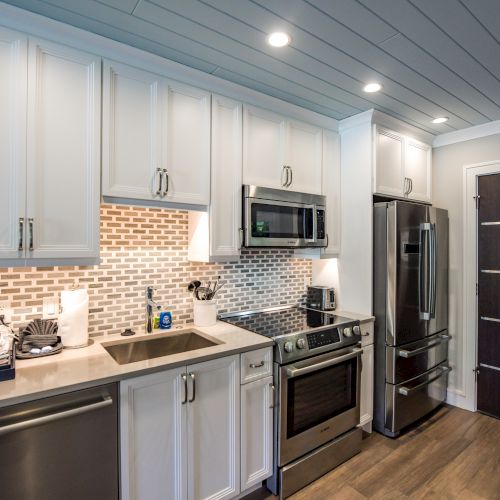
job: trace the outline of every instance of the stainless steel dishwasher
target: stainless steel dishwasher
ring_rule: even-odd
[[[6,407],[0,409],[0,498],[7,500],[76,500],[119,499],[118,447],[118,393],[116,384],[109,384]]]

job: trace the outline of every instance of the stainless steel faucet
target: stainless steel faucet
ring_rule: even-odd
[[[147,286],[146,289],[146,333],[152,333],[153,327],[154,310],[158,310],[162,307],[156,302],[153,299],[155,288],[152,286]]]

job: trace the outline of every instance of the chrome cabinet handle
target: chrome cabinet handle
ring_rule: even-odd
[[[290,187],[292,185],[293,181],[293,170],[291,166],[288,166],[288,167],[290,174],[290,179],[287,185],[287,187]]]
[[[101,401],[52,414],[47,415],[31,419],[0,427],[0,435],[4,435],[38,426],[44,424],[79,415],[110,406],[114,403],[110,396],[105,396]]]
[[[263,361],[261,361],[261,362],[257,364],[251,363],[249,365],[250,368],[259,368],[264,366],[265,362]]]
[[[196,383],[195,374],[193,373],[189,373],[189,375],[192,381],[192,397],[187,401],[190,403],[194,402],[195,401],[196,393]]]
[[[288,178],[288,170],[286,165],[284,165],[282,166],[281,183],[282,187],[286,187],[287,186]],[[286,175],[285,180],[283,180],[283,176]]]
[[[269,407],[271,409],[273,409],[275,406],[275,397],[276,389],[274,384],[270,382],[269,386],[271,393],[271,403]]]
[[[19,240],[18,251],[23,251],[24,247],[24,218],[19,218]]]
[[[164,196],[168,195],[169,187],[169,174],[167,169],[163,169],[162,172],[162,174],[165,178],[165,186],[162,196]]]
[[[408,194],[412,194],[411,193],[413,190],[413,183],[412,178],[409,178],[409,190]]]
[[[408,194],[408,179],[406,176],[404,179],[404,184],[403,193],[406,197]]]
[[[398,388],[398,393],[404,396],[409,396],[416,391],[430,384],[451,371],[451,367],[440,367],[440,373],[432,377],[428,380],[410,388],[404,386]]]
[[[188,388],[187,384],[188,384],[187,380],[187,376],[186,374],[182,374],[181,377],[182,380],[184,385],[184,397],[182,401],[182,403],[183,405],[187,403],[188,401]]]
[[[33,218],[29,218],[28,220],[29,228],[29,251],[33,251],[34,249],[34,243],[33,239],[34,235],[34,220]]]
[[[162,185],[162,169],[157,167],[155,177],[158,177],[158,188],[156,191],[156,195],[161,196],[163,196]]]

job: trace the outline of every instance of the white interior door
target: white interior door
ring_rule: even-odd
[[[185,398],[183,380],[180,376],[185,375],[185,367],[125,380],[120,383],[121,481],[121,500],[184,500],[187,496],[187,479],[186,468],[187,464],[186,413],[187,404],[182,404]]]
[[[280,115],[252,106],[244,105],[243,110],[243,184],[247,184],[280,189],[284,187],[285,181],[285,175],[284,171],[285,159],[286,119]]]
[[[26,103],[27,81],[27,37],[22,34],[0,27],[0,160],[0,259],[15,259],[24,257],[25,239],[25,233],[24,228],[25,218],[26,182]]]
[[[188,446],[188,496],[189,500],[214,499],[228,499],[238,495],[240,484],[240,444],[239,355],[215,359],[194,365],[188,366],[188,378],[191,382],[190,397],[192,401],[188,405],[188,422],[187,426]]]
[[[287,134],[286,163],[291,169],[291,177],[290,182],[287,188],[293,191],[316,194],[321,194],[322,186],[322,129],[316,126],[293,120],[288,121]]]
[[[103,70],[103,151],[102,186],[104,196],[133,199],[152,200],[162,200],[159,191],[160,175],[158,170],[163,164],[161,144],[163,137],[163,110],[161,105],[163,81],[159,76],[130,66],[110,61],[104,61]]]
[[[165,148],[163,157],[167,159],[162,162],[162,168],[167,170],[168,179],[164,181],[169,183],[165,188],[166,193],[162,200],[166,201],[189,204],[206,205],[210,204],[210,93],[175,82],[169,82],[165,104],[167,111],[167,126],[162,138],[162,142]]]
[[[411,189],[408,198],[427,202],[431,202],[431,148],[429,145],[408,139],[405,146],[405,176],[411,180]]]
[[[404,182],[403,165],[403,137],[395,132],[389,131],[376,127],[376,161],[374,175],[375,175],[374,192],[381,194],[391,195],[401,197],[403,196],[403,186]]]
[[[96,258],[99,254],[100,155],[101,61],[97,56],[41,40],[29,39],[28,87],[27,203],[27,238],[28,258]]]

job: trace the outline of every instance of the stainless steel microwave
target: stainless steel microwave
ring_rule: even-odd
[[[244,247],[289,247],[294,248],[317,247],[326,247],[328,239],[326,233],[326,200],[324,196],[260,187],[246,184],[243,188],[243,217]]]

